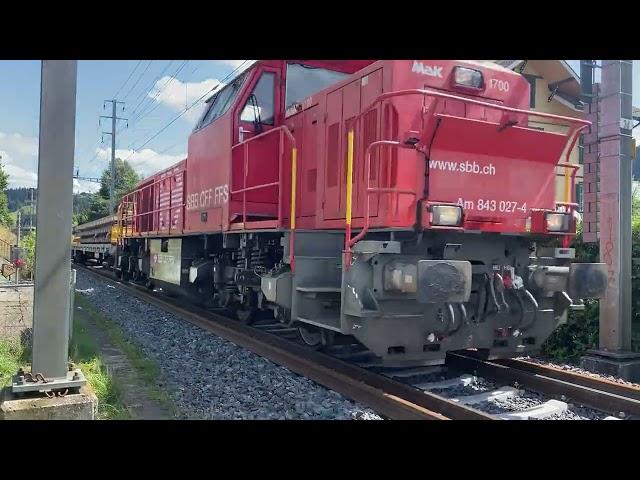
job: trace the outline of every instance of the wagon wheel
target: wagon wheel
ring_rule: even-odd
[[[315,349],[318,349],[322,347],[322,332],[320,328],[306,324],[298,325],[298,332],[301,339],[306,345]]]

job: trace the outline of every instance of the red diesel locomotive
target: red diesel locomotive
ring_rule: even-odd
[[[608,281],[602,264],[576,264],[568,241],[575,231],[574,199],[556,202],[555,179],[557,166],[574,169],[567,159],[588,122],[529,110],[529,83],[518,73],[485,62],[426,60],[376,61],[279,61],[259,61],[212,96],[189,139],[187,159],[141,182],[118,208],[118,244],[114,267],[119,274],[186,295],[204,304],[232,310],[245,323],[266,312],[285,323],[297,326],[304,342],[318,347],[354,337],[388,364],[442,364],[447,351],[476,347],[495,358],[534,353],[572,308],[580,308],[582,298],[600,298]],[[528,126],[531,116],[565,127],[562,134]],[[561,248],[539,246],[554,237],[560,239]]]

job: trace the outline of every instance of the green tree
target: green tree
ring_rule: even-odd
[[[109,166],[103,172],[101,176],[101,187],[99,191],[87,197],[77,198],[76,209],[74,216],[74,224],[78,225],[90,221],[109,215],[109,200],[111,173]],[[141,178],[135,171],[127,161],[117,158],[115,165],[115,177],[114,200],[115,207],[119,203],[124,195],[132,191]]]
[[[21,246],[25,249],[25,253],[26,271],[34,271],[35,265],[35,254],[36,234],[33,230],[24,236],[21,240]]]
[[[5,192],[7,188],[9,175],[5,172],[1,163],[0,164],[0,224],[8,227],[12,226],[12,219],[9,213],[7,196]]]
[[[98,193],[93,195],[93,196],[90,204],[88,210],[84,212],[77,217],[79,224],[98,219],[107,216],[109,213],[109,200],[104,198]]]
[[[557,360],[564,361],[577,361],[588,349],[597,347],[599,328],[599,302],[595,300],[585,300],[586,308],[584,312],[570,312],[568,322],[560,326],[549,338],[543,347],[543,353]],[[640,351],[640,262],[636,261],[640,256],[640,196],[635,194],[632,198],[632,264],[632,326],[633,330],[632,347],[635,351]],[[585,244],[582,240],[582,231],[581,225],[572,246],[576,249],[576,260],[582,262],[599,262],[599,243]]]
[[[128,162],[121,160],[123,159],[116,158],[115,163],[115,174],[114,197],[116,203],[118,203],[124,195],[132,191],[141,178],[135,171]],[[109,166],[103,173],[101,177],[101,187],[98,194],[104,199],[108,200],[110,191],[111,173]]]

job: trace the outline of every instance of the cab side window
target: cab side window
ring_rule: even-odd
[[[247,122],[258,122],[264,125],[274,125],[275,98],[275,73],[271,72],[263,72],[247,101],[241,113],[240,120]]]

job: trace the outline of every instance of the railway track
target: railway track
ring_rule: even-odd
[[[488,361],[475,357],[472,352],[449,354],[446,367],[421,367],[386,369],[375,365],[365,351],[352,350],[349,346],[336,348],[332,354],[315,351],[296,341],[297,331],[272,321],[260,321],[250,327],[213,312],[190,305],[181,305],[178,301],[154,294],[141,286],[116,280],[111,272],[82,265],[75,266],[155,306],[173,313],[184,320],[268,359],[360,403],[365,404],[388,419],[433,420],[517,420],[544,419],[560,415],[576,404],[602,412],[603,419],[640,418],[640,389],[634,387],[520,360]],[[509,412],[489,413],[480,406],[493,402],[508,401],[530,390],[544,397],[531,407]]]

